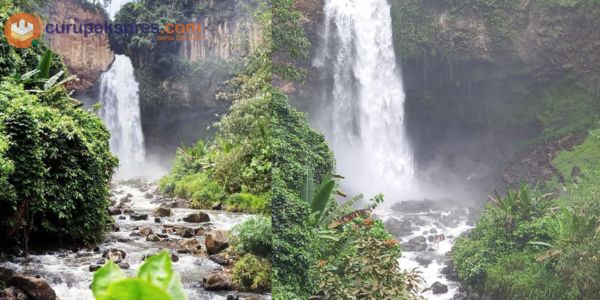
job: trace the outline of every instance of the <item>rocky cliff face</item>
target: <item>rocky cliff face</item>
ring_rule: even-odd
[[[85,90],[96,84],[100,75],[109,68],[114,58],[114,54],[111,50],[109,45],[108,36],[104,34],[91,34],[86,37],[84,35],[71,33],[69,34],[45,34],[44,38],[47,40],[49,46],[57,53],[61,55],[71,74],[78,75],[79,81],[73,81],[69,87],[78,90]],[[91,23],[103,24],[107,18],[103,12],[90,6],[83,5],[81,1],[73,0],[54,0],[48,2],[42,13],[44,17],[45,24],[52,23],[78,24]]]
[[[246,17],[242,19],[224,19],[218,20],[212,16],[202,19],[192,18],[192,22],[202,24],[204,29],[204,40],[199,40],[183,41],[179,49],[179,55],[192,62],[207,59],[213,57],[224,59],[228,59],[245,55],[258,47],[261,40],[261,29],[260,25],[250,18]]]

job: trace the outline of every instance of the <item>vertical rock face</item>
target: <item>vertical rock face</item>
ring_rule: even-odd
[[[72,33],[55,34],[45,34],[44,38],[52,49],[62,57],[71,74],[77,75],[80,81],[72,82],[70,88],[78,90],[86,90],[96,83],[102,72],[107,71],[114,59],[114,54],[110,48],[107,34],[101,34],[93,33],[86,36],[82,34],[76,34]],[[56,0],[49,3],[42,12],[45,24],[83,24],[88,23],[103,24],[108,18],[103,11],[95,8],[90,5],[84,6],[80,1],[72,0]]]
[[[258,47],[261,39],[261,27],[255,20],[246,6],[232,3],[228,1],[216,4],[211,0],[204,3],[206,11],[210,12],[201,17],[195,16],[191,18],[190,22],[202,24],[204,40],[182,41],[179,51],[180,56],[192,62],[214,57],[225,59],[242,56],[246,55]]]
[[[213,17],[209,17],[198,21],[195,17],[192,22],[201,22],[204,29],[204,40],[199,40],[183,41],[180,48],[179,54],[186,59],[190,61],[197,61],[213,57],[217,57],[223,59],[227,59],[244,55],[257,48],[260,42],[261,36],[261,29],[258,24],[249,20],[217,20]]]

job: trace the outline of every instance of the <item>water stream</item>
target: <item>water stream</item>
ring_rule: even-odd
[[[224,268],[202,255],[196,255],[189,253],[182,253],[176,245],[181,241],[195,239],[204,245],[204,236],[200,235],[185,239],[175,234],[169,233],[167,238],[159,242],[148,241],[146,237],[134,233],[145,227],[151,228],[153,232],[158,233],[171,226],[184,226],[194,228],[202,227],[206,230],[228,230],[253,216],[246,214],[230,213],[222,211],[205,211],[210,217],[210,222],[195,224],[183,222],[182,218],[197,210],[185,208],[171,208],[173,215],[169,217],[162,217],[158,224],[152,214],[155,208],[159,206],[154,197],[150,198],[149,191],[155,191],[155,183],[138,180],[118,183],[112,190],[113,195],[112,200],[117,201],[130,193],[128,204],[136,214],[148,214],[148,220],[133,220],[130,215],[115,216],[115,224],[118,230],[113,229],[95,249],[64,249],[32,254],[27,257],[10,257],[0,262],[0,266],[20,273],[43,276],[62,300],[94,300],[90,288],[92,273],[89,268],[100,260],[104,250],[113,248],[125,251],[126,255],[123,261],[131,266],[124,272],[133,277],[143,261],[143,257],[157,253],[165,247],[178,256],[178,261],[173,263],[173,267],[181,276],[189,300],[224,300],[231,292],[207,292],[199,285],[202,278],[212,272]],[[267,295],[252,295],[258,299],[268,299]]]

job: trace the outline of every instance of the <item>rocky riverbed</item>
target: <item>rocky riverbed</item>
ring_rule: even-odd
[[[460,285],[457,281],[457,274],[451,263],[450,251],[455,238],[463,234],[471,228],[475,217],[473,208],[466,207],[459,202],[448,199],[440,200],[427,200],[405,201],[397,203],[389,207],[380,209],[375,212],[377,216],[383,220],[387,229],[401,242],[402,250],[402,256],[399,261],[402,269],[410,270],[415,268],[420,271],[423,279],[422,288],[422,296],[431,300],[440,300],[455,299],[460,296]]]
[[[110,259],[118,263],[128,274],[133,276],[145,258],[166,248],[171,254],[174,268],[181,275],[184,287],[190,300],[261,299],[270,299],[270,295],[259,295],[232,291],[230,272],[232,260],[220,251],[228,246],[227,232],[234,226],[252,217],[252,215],[213,210],[206,211],[187,208],[186,201],[174,199],[162,199],[156,194],[156,183],[140,179],[134,179],[113,184],[110,211],[115,220],[110,233],[106,235],[105,240],[94,248],[60,249],[31,254],[27,257],[7,256],[0,257],[0,267],[5,272],[14,272],[33,280],[38,277],[49,285],[59,299],[67,299],[79,300],[94,299],[89,288],[91,283],[93,271]]]

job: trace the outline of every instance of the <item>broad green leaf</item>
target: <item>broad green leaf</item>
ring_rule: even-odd
[[[113,262],[109,260],[109,262],[95,272],[93,277],[92,286],[92,292],[96,298],[100,298],[106,295],[108,288],[110,284],[123,278],[125,278],[125,275],[119,267]]]
[[[301,192],[301,198],[306,201],[309,205],[312,205],[313,200],[314,196],[314,176],[313,172],[310,168],[306,168],[306,173],[305,180],[304,180]]]
[[[322,215],[330,200],[331,200],[332,192],[335,186],[335,181],[328,176],[327,176],[322,183],[319,188],[311,205],[312,210],[320,212],[320,215]]]
[[[52,60],[52,51],[48,49],[44,53],[39,62],[36,69],[39,71],[35,76],[36,79],[45,79],[49,78],[49,74]]]
[[[136,278],[126,278],[113,283],[108,288],[106,296],[96,299],[99,300],[173,300],[173,298],[160,288],[142,279]]]
[[[167,251],[161,251],[159,254],[149,257],[140,268],[138,272],[138,278],[145,280],[163,289],[167,289],[167,288],[171,282],[173,275],[171,264],[170,256]]]

